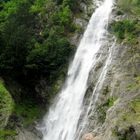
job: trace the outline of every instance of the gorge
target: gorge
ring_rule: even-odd
[[[44,0],[5,0],[0,3],[0,97],[0,140],[140,140],[140,18],[140,1],[138,0]]]

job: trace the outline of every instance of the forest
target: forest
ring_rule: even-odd
[[[46,77],[48,83],[52,84],[60,74],[64,66],[68,63],[70,55],[74,52],[75,48],[69,41],[69,37],[73,32],[78,31],[80,32],[80,27],[76,26],[73,22],[73,17],[76,12],[80,12],[80,9],[77,8],[78,4],[81,1],[76,2],[73,0],[21,0],[2,0],[0,3],[0,44],[1,48],[0,55],[0,74],[3,79],[11,78],[17,81],[23,85],[27,85],[33,88],[37,83],[41,77]]]

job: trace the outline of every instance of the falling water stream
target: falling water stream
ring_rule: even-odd
[[[82,111],[82,107],[85,94],[85,93],[87,89],[87,83],[89,75],[90,72],[92,67],[96,64],[96,55],[100,48],[103,46],[106,35],[107,30],[106,29],[113,6],[113,0],[103,0],[105,1],[101,2],[98,0],[96,0],[96,3],[100,2],[100,3],[90,19],[89,23],[77,50],[74,58],[69,68],[66,81],[56,100],[56,102],[50,107],[49,111],[45,117],[44,118],[43,136],[43,140],[76,140],[78,139],[76,133],[79,120]],[[105,70],[104,68],[103,71]]]

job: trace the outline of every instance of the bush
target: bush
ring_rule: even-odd
[[[135,44],[137,43],[137,39],[140,33],[139,31],[140,25],[139,27],[139,22],[136,20],[124,20],[115,22],[111,25],[111,29],[116,36],[119,40],[125,40],[126,43],[131,44]]]

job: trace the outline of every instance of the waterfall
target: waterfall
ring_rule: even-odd
[[[76,135],[77,133],[77,139],[79,140],[82,135],[82,133],[85,132],[83,131],[87,129],[89,123],[88,120],[89,122],[90,112],[92,112],[94,114],[93,112],[97,111],[95,110],[96,108],[96,104],[98,100],[100,94],[100,90],[102,89],[106,76],[112,61],[112,57],[114,46],[115,48],[116,42],[116,40],[114,40],[115,42],[114,42],[109,50],[108,56],[106,60],[105,65],[104,65],[102,70],[101,73],[100,73],[96,83],[91,97],[90,98],[89,104],[88,107],[84,113],[80,126],[79,126]],[[95,129],[94,127],[93,129]]]
[[[58,96],[55,103],[51,106],[47,114],[44,118],[43,136],[43,140],[76,140],[76,133],[79,120],[82,111],[82,107],[85,94],[85,93],[87,89],[87,83],[89,75],[91,69],[96,63],[97,52],[98,52],[100,48],[104,45],[104,41],[107,37],[106,36],[108,21],[113,7],[113,0],[103,0],[105,1],[101,2],[98,0],[96,0],[98,7],[93,14],[91,18],[78,48],[77,49],[74,59],[69,68],[66,81],[62,89],[58,95]]]

